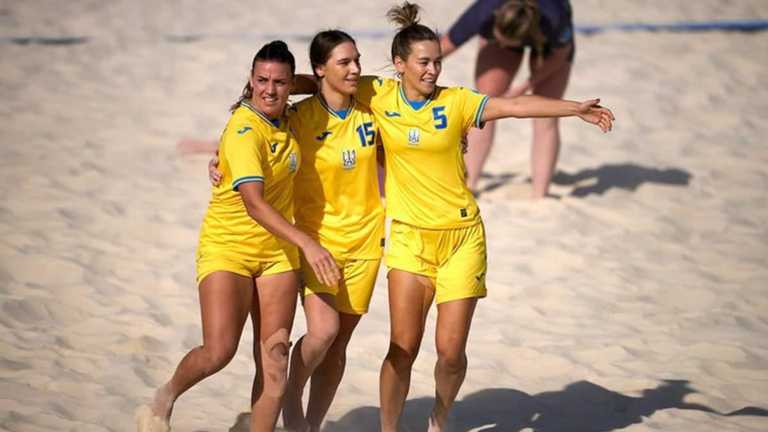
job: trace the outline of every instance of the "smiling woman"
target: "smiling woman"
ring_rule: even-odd
[[[537,96],[522,96],[514,98],[494,98],[460,87],[442,87],[436,84],[442,69],[442,54],[438,36],[433,30],[418,23],[419,6],[406,2],[389,10],[388,18],[400,27],[392,42],[391,53],[393,63],[400,80],[377,77],[362,77],[356,97],[370,107],[379,126],[386,157],[386,182],[387,214],[392,220],[386,257],[391,331],[389,349],[380,372],[381,431],[396,432],[409,388],[411,369],[419,351],[427,315],[433,301],[437,303],[436,349],[438,357],[435,367],[435,404],[428,420],[430,432],[444,431],[448,414],[465,376],[467,364],[465,352],[471,323],[478,299],[486,296],[485,276],[487,267],[485,233],[478,206],[465,181],[466,172],[462,155],[462,139],[470,129],[482,127],[485,121],[513,117],[555,117],[576,116],[608,132],[614,119],[610,111],[599,106],[596,99],[580,103]]]
[[[239,100],[232,107],[233,113],[219,141],[223,182],[215,187],[201,230],[197,256],[197,277],[201,307],[203,344],[192,350],[182,359],[171,379],[156,392],[152,404],[141,408],[138,414],[138,431],[143,432],[168,431],[172,408],[177,398],[198,382],[226,366],[234,355],[247,317],[251,314],[254,336],[254,359],[258,373],[253,382],[251,432],[274,430],[287,382],[289,337],[293,322],[299,280],[296,271],[300,266],[297,246],[320,280],[329,285],[336,285],[340,273],[331,254],[314,239],[291,224],[293,217],[293,180],[300,166],[300,149],[288,125],[285,109],[294,78],[295,60],[283,41],[274,41],[264,46],[253,59],[250,76]]]

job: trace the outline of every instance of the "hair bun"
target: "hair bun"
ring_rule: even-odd
[[[419,23],[419,18],[418,16],[420,8],[417,4],[411,3],[405,0],[402,5],[390,8],[386,15],[389,21],[397,25],[399,30],[400,30]]]

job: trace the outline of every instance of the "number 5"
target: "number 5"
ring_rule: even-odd
[[[445,108],[444,106],[433,107],[432,113],[433,111],[433,117],[435,121],[435,129],[445,129],[447,126],[447,118],[444,112]]]

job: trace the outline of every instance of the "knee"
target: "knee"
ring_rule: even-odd
[[[303,343],[310,341],[314,346],[323,351],[327,351],[333,344],[339,332],[339,327],[338,322],[335,325],[331,323],[321,326],[317,326],[308,329],[308,331],[304,338],[305,339]]]
[[[261,342],[261,358],[264,393],[275,398],[281,398],[285,392],[287,381],[288,360],[289,346],[289,334],[288,330],[283,328],[278,330],[266,340]]]
[[[438,357],[438,362],[442,368],[452,372],[458,372],[466,369],[467,365],[467,358],[465,352],[447,349],[442,349],[438,347],[437,351]]]
[[[391,343],[387,354],[387,358],[396,369],[410,369],[417,357],[418,353],[418,347],[408,346],[401,346],[395,343]]]
[[[224,343],[220,344],[204,344],[201,348],[205,356],[205,366],[206,374],[212,374],[222,369],[229,363],[236,353],[237,345],[233,343]]]

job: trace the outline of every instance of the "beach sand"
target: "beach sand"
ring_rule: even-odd
[[[577,36],[577,56],[566,98],[581,100],[598,96],[616,113],[615,131],[606,135],[574,119],[562,120],[563,147],[552,200],[526,201],[531,121],[514,119],[500,123],[480,202],[489,238],[488,298],[479,303],[468,348],[469,370],[451,417],[452,431],[768,431],[768,133],[768,33],[613,32]],[[184,353],[202,341],[193,263],[198,231],[210,194],[205,155],[180,155],[174,146],[181,137],[217,138],[228,117],[227,107],[240,95],[255,50],[273,37],[286,38],[305,72],[308,38],[315,31],[340,26],[357,35],[365,73],[387,75],[390,29],[383,16],[390,3],[342,1],[323,6],[289,0],[266,5],[219,1],[0,2],[0,431],[134,431],[133,412],[167,379]],[[374,431],[378,426],[378,368],[389,343],[385,272],[381,271],[371,307],[350,344],[346,375],[328,415],[326,431]],[[196,386],[177,402],[172,423],[175,431],[245,431],[253,368],[251,358],[252,331],[247,327],[238,354],[227,368]],[[768,18],[768,3],[762,0],[677,2],[574,0],[576,24]],[[433,396],[434,310],[413,375],[402,430],[423,432]],[[472,86],[474,41],[445,61],[441,83]],[[422,1],[426,23],[444,31],[469,2]],[[293,335],[303,334],[305,320],[299,311]]]

